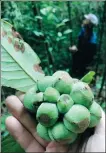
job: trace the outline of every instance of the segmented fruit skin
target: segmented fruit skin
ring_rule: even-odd
[[[97,126],[100,121],[101,117],[102,117],[102,113],[100,105],[94,101],[89,110],[90,112],[90,122],[89,127],[91,128]]]
[[[85,131],[88,127],[90,122],[90,114],[89,110],[85,107],[81,105],[77,104],[76,104],[74,105],[70,108],[70,110],[64,115],[63,122],[64,120],[64,125],[65,125],[67,129],[75,133],[81,133]]]
[[[37,130],[37,134],[42,138],[48,141],[50,141],[51,140],[48,133],[48,128],[47,128],[39,123],[38,124],[36,130]]]
[[[83,133],[87,128],[91,128],[97,126],[99,123],[102,116],[101,109],[100,105],[95,102],[94,100],[94,96],[90,88],[86,82],[90,81],[86,79],[91,79],[93,78],[88,78],[88,75],[84,75],[86,76],[82,78],[82,81],[78,79],[74,78],[71,77],[67,72],[63,71],[57,71],[51,76],[46,76],[41,80],[37,81],[37,84],[32,88],[25,94],[23,103],[26,109],[34,114],[35,115],[38,122],[37,128],[36,126],[37,133],[41,138],[47,141],[54,141],[58,142],[62,144],[70,144],[77,140],[78,134],[79,134]]]
[[[39,90],[39,91],[44,92],[45,91],[47,87],[54,87],[55,82],[56,84],[57,78],[53,76],[45,76],[41,81],[40,79],[37,83],[37,86]]]
[[[60,93],[61,94],[70,94],[70,93],[72,89],[72,80],[67,80],[59,79],[55,84],[55,86],[54,86]]]
[[[88,108],[92,105],[94,98],[94,96],[90,88],[87,84],[80,81],[81,82],[75,82],[77,83],[73,84],[73,87],[71,92],[70,95],[75,103],[75,104],[79,104],[84,106]]]
[[[58,71],[56,72],[52,75],[58,79],[55,84],[54,86],[60,93],[61,94],[70,94],[72,87],[73,79],[72,78],[67,72],[63,71]]]
[[[74,103],[74,102],[71,97],[67,94],[62,94],[59,98],[57,102],[57,106],[60,113],[64,113],[68,112],[68,111],[72,106]]]
[[[37,97],[36,96],[37,87],[35,84],[35,86],[28,90],[24,97],[23,103],[26,109],[28,109],[30,112],[35,113],[38,107],[36,106],[38,106],[37,102],[39,101],[36,101]],[[41,100],[42,102],[42,99]],[[35,105],[35,103],[36,103],[36,104]],[[40,103],[39,104],[40,106]]]
[[[49,87],[47,88],[46,89],[44,93],[44,101],[47,101],[53,103],[51,102],[55,102],[55,104],[60,96],[60,94],[55,88]]]
[[[72,81],[73,79],[73,84],[74,84],[80,81],[79,79],[73,78]]]
[[[53,127],[52,127],[48,129],[49,136],[51,139],[51,140],[63,143],[71,143],[75,141],[77,137],[77,134],[74,133],[68,130],[67,129],[63,123],[61,122],[56,123]]]
[[[43,103],[38,107],[36,117],[38,121],[39,122],[46,127],[49,127],[55,124],[58,118],[58,110],[56,106],[56,104],[48,103]]]
[[[61,71],[56,71],[52,76],[59,78],[61,78],[65,80],[69,79],[72,80],[72,78],[69,74],[68,72],[60,70]]]

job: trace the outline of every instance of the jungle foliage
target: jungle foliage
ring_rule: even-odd
[[[106,73],[105,69],[106,39],[106,1],[100,1],[96,2],[92,1],[82,1],[84,2],[76,1],[38,1],[23,1],[25,2],[19,1],[1,1],[1,18],[2,18],[14,25],[15,29],[20,33],[23,38],[25,42],[27,42],[39,57],[41,61],[41,66],[46,75],[52,75],[55,71],[60,69],[69,72],[72,76],[72,55],[69,51],[69,47],[77,43],[77,39],[81,26],[82,21],[84,18],[84,14],[90,13],[94,13],[98,17],[99,21],[99,25],[94,29],[97,33],[98,43],[98,49],[93,61],[90,66],[89,64],[88,70],[93,70],[96,72],[95,81],[95,90],[98,90],[99,96],[101,95],[101,91],[105,88],[105,77]],[[6,96],[12,93],[14,94],[14,90],[10,88],[3,87],[2,94],[2,99],[4,100]],[[29,63],[32,61],[28,61]]]
[[[98,32],[98,44],[99,46],[99,41],[103,41],[100,43],[102,43],[100,47],[101,51],[100,55],[102,56],[99,59],[102,64],[104,48],[106,47],[105,38],[106,25],[104,29],[102,27],[104,23],[103,15],[104,9],[104,2],[96,2],[90,1],[86,2],[70,1],[65,2],[65,1],[60,2],[58,1],[36,1],[38,2],[30,1],[23,2],[19,1],[9,1],[5,2],[2,2],[2,18],[6,19],[8,21],[13,24],[17,31],[21,34],[24,39],[34,50],[38,55],[41,60],[41,65],[46,74],[51,74],[55,71],[59,69],[65,70],[71,72],[72,60],[72,56],[69,52],[69,46],[77,43],[77,39],[81,26],[81,24],[85,14],[90,13],[88,12],[94,13],[98,16],[99,20],[99,24],[98,28],[94,29]],[[104,31],[102,35],[103,39],[100,36],[101,31]],[[98,55],[95,55],[95,59],[97,63],[100,62],[96,60],[97,56]]]
[[[106,83],[105,79],[106,73],[105,57],[106,53],[106,2],[104,1],[82,1],[84,2],[76,1],[22,1],[1,1],[1,18],[12,24],[15,28],[21,35],[26,43],[28,43],[38,56],[41,61],[41,66],[46,75],[52,75],[55,71],[60,70],[64,70],[68,72],[72,75],[72,55],[69,51],[69,47],[77,43],[77,39],[81,26],[82,21],[84,18],[84,14],[93,13],[99,18],[99,26],[94,30],[97,32],[98,40],[98,49],[93,61],[90,66],[89,64],[88,70],[94,70],[96,74],[95,81],[93,85],[91,84],[95,96],[97,100],[105,110],[106,108],[106,104],[105,106],[106,101],[105,90]],[[22,150],[16,143],[12,137],[8,137],[8,135],[4,125],[5,116],[3,119],[2,129],[5,133],[1,134],[7,137],[7,139],[3,138],[2,145],[5,152],[9,149],[7,144],[11,140],[12,143],[11,146],[15,145],[15,149],[19,148],[19,152],[22,152]],[[2,89],[2,98],[3,102],[1,103],[2,109],[2,114],[6,113],[7,111],[5,107],[5,103],[4,101],[7,96],[11,94],[15,94],[15,92],[12,88],[8,88],[3,86]],[[28,64],[32,62],[29,57]],[[10,150],[10,152],[14,152],[14,150]]]

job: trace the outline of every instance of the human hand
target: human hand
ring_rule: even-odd
[[[95,130],[94,135],[93,135],[88,139],[84,152],[105,152],[105,113],[102,109],[101,107],[102,115],[102,117],[99,123],[96,127]],[[84,147],[84,145],[82,149],[83,151]]]
[[[78,51],[77,47],[74,45],[71,47],[69,47],[69,51],[73,52],[73,53]]]
[[[7,118],[6,123],[7,129],[8,129],[10,133],[22,147],[27,152],[76,152],[74,151],[76,147],[75,148],[76,143],[73,147],[74,148],[70,148],[71,145],[65,145],[54,142],[48,142],[39,137],[36,131],[36,125],[35,120],[31,118],[31,117],[24,107],[22,103],[17,96],[11,96],[6,99],[6,104],[9,110],[12,114],[13,116]],[[85,151],[83,152],[96,152],[100,151],[101,152],[105,152],[105,114],[102,110],[102,118],[99,124],[96,128],[94,135],[89,138],[85,148]],[[84,149],[85,144],[83,145],[82,152]],[[21,97],[22,99],[22,96]]]
[[[20,99],[19,101],[19,98],[15,96],[11,96],[7,97],[6,101],[6,105],[8,108],[10,112],[13,116],[8,117],[6,120],[6,126],[8,130],[10,133],[26,152],[67,152],[68,148],[68,146],[66,145],[61,145],[57,143],[53,142],[48,142],[39,137],[36,131],[36,125],[35,121],[26,110],[23,105],[21,101],[23,96],[22,94]]]

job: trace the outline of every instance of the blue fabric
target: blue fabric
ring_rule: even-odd
[[[97,36],[95,32],[93,32],[93,34],[90,40],[90,43],[96,44],[97,42]],[[85,30],[86,29],[82,28],[79,34],[79,37],[84,35],[85,31]]]

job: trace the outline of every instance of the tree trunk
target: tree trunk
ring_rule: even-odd
[[[71,8],[72,2],[71,1],[67,1],[68,14],[69,18],[69,28],[72,29],[72,25],[71,12]],[[72,33],[70,33],[70,44],[72,45],[73,42],[72,37]]]
[[[106,65],[105,63],[105,67],[102,80],[101,85],[101,87],[98,94],[98,97],[102,96],[101,95],[102,90],[106,79]]]
[[[53,58],[51,52],[50,54],[48,47],[49,49],[49,44],[46,42],[45,44],[44,42],[44,46],[46,53],[47,61],[47,65],[50,76],[51,74],[50,65],[54,66],[52,65],[54,65],[53,62],[54,64]],[[36,16],[36,15],[40,16],[40,10],[39,12],[40,8],[39,5],[35,4],[35,2],[32,2],[34,15]],[[38,19],[38,26],[39,30],[43,32],[44,36],[44,41],[46,41],[46,35],[45,36],[44,32],[42,24],[42,21]],[[54,68],[53,67],[53,69],[54,69]]]

